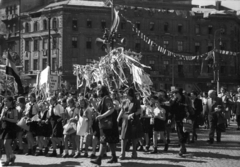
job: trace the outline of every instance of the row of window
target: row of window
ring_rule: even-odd
[[[37,21],[36,20],[33,24],[33,30],[31,30],[31,24],[27,22],[26,24],[25,22],[25,32],[28,33],[26,32],[31,32],[31,31],[35,32],[40,30],[40,23]],[[57,18],[53,18],[52,21],[52,29],[57,29],[58,27],[58,23]],[[42,30],[48,30],[48,22],[45,18],[42,22]]]
[[[77,19],[73,19],[72,22],[72,30],[74,31],[78,31],[78,23]],[[169,33],[170,31],[170,26],[168,22],[166,22],[163,24],[163,28],[165,33]],[[156,28],[155,23],[153,22],[149,22],[149,29],[150,31],[154,31]],[[183,31],[183,25],[179,23],[177,26],[177,31],[178,33],[182,33]],[[201,27],[200,25],[196,25],[195,29],[195,33],[198,34],[202,33],[201,32]],[[92,28],[92,21],[89,19],[87,19],[86,23],[86,27],[88,28]],[[212,25],[208,25],[208,34],[213,34],[213,27]],[[104,29],[105,29],[107,25],[105,20],[101,20],[101,28]],[[120,25],[120,29],[123,30],[126,28],[126,22],[121,22]],[[140,22],[136,22],[135,25],[135,27],[139,30],[141,30],[141,24]],[[224,29],[226,32],[225,28]]]
[[[39,63],[39,59],[33,59],[32,63],[33,63],[32,67],[33,67],[32,69],[33,71],[40,70]],[[24,63],[24,69],[25,73],[27,73],[31,70],[30,66],[30,62],[29,60],[25,60]],[[51,71],[54,72],[55,72],[55,71],[57,67],[57,60],[56,58],[52,58],[51,65]],[[45,69],[47,67],[48,61],[47,63],[47,58],[43,58],[45,59],[42,59],[42,69]]]
[[[72,37],[72,48],[78,48],[78,38],[76,37]],[[86,43],[86,48],[88,49],[92,49],[92,38],[87,38]]]
[[[73,20],[72,18],[72,30],[74,31],[78,31],[78,20],[74,18]],[[92,28],[92,21],[89,19],[87,19],[86,22],[86,27],[88,28]],[[104,29],[108,26],[107,25],[106,20],[101,20],[101,28]]]
[[[42,41],[42,48],[43,50],[48,49],[48,39],[44,38],[46,39],[41,40],[37,39],[32,40],[34,41],[29,40],[25,40],[25,51],[31,51],[31,42],[33,42],[33,51],[39,51],[40,49],[40,44]],[[58,47],[58,39],[57,37],[53,37],[52,40],[52,49],[57,49]]]
[[[6,15],[17,14],[17,5],[12,5],[14,6],[7,6],[5,10]]]

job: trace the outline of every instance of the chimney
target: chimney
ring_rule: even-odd
[[[221,6],[221,1],[217,0],[216,0],[216,4],[215,7],[216,5],[216,10],[220,10]]]

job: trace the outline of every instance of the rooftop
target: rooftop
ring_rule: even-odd
[[[46,11],[50,9],[55,9],[62,8],[64,6],[78,6],[95,7],[104,7],[108,8],[108,6],[106,6],[104,2],[100,1],[95,1],[79,0],[67,0],[59,2],[48,4],[50,5],[43,6],[41,7],[37,7],[29,11],[26,11],[32,13],[33,13]]]

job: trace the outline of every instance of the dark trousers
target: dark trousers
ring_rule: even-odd
[[[179,143],[184,144],[185,144],[189,136],[189,133],[184,133],[183,130],[183,123],[181,122],[176,122],[177,133],[178,135]]]
[[[192,139],[194,142],[194,139],[197,134],[196,135],[196,130],[198,126],[198,124],[195,117],[194,119],[193,117],[192,121],[193,125]]]
[[[217,125],[218,119],[216,114],[212,114],[214,115],[210,115],[208,116],[209,122],[209,129],[210,127],[209,135],[209,139],[213,141],[214,141],[214,140],[215,130],[217,135],[217,140],[220,141],[221,137],[221,130],[220,132],[217,128]]]

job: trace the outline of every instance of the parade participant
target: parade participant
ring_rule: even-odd
[[[221,105],[222,107],[222,99],[217,97],[217,92],[214,90],[210,90],[208,93],[209,99],[207,101],[205,109],[204,107],[205,111],[204,112],[208,114],[209,123],[210,127],[209,136],[209,140],[207,141],[209,144],[213,144],[214,140],[214,134],[216,130],[217,136],[217,142],[220,142],[221,140],[221,132],[217,129],[218,117],[219,113],[222,112]]]
[[[164,90],[160,90],[158,93],[158,98],[162,99],[163,100],[161,104],[160,102],[161,107],[165,109],[166,113],[166,123],[165,121],[166,127],[165,125],[166,129],[165,127],[166,131],[165,129],[166,134],[166,138],[168,145],[170,142],[170,135],[173,121],[172,123],[172,120],[170,124],[168,124],[168,119],[171,117],[170,102],[168,98],[167,94]]]
[[[39,151],[35,153],[35,156],[46,155],[48,154],[49,149],[47,145],[49,141],[49,138],[51,133],[51,129],[50,125],[47,121],[48,117],[49,117],[48,113],[48,109],[45,103],[44,102],[40,102],[38,105],[39,109],[39,114],[38,112],[39,118],[37,131],[39,131],[36,133]],[[43,149],[44,147],[44,151],[43,153]]]
[[[84,148],[85,154],[84,152],[84,157],[88,157],[88,150],[90,143],[91,138],[92,140],[92,133],[91,135],[92,127],[92,112],[90,108],[88,107],[88,103],[87,98],[86,100],[83,96],[79,98],[79,107],[80,107],[75,116],[76,118],[77,116],[77,121],[79,121],[81,116],[81,118],[85,118],[86,122],[84,122],[85,125],[82,124],[82,126],[86,126],[87,127],[86,130],[82,136],[77,136],[76,140],[78,141],[78,148],[79,146],[79,139],[80,141],[80,149],[82,149],[83,145],[83,143],[85,143]],[[79,126],[77,129],[80,128]]]
[[[205,107],[206,109],[206,105],[208,98],[208,93],[204,92],[203,91],[201,98],[200,98],[202,101],[203,108],[204,123],[204,129],[209,129],[209,128],[208,113],[205,113],[204,111],[206,111]]]
[[[98,89],[97,93],[98,95],[101,99],[99,104],[98,105],[98,111],[100,115],[96,116],[99,121],[100,135],[100,154],[96,160],[90,162],[99,165],[101,165],[101,161],[104,154],[105,154],[106,145],[108,142],[112,155],[112,156],[111,160],[107,162],[110,163],[115,163],[117,162],[116,151],[116,145],[119,141],[119,137],[117,119],[117,111],[114,109],[113,102],[109,95],[109,91],[107,87],[105,86],[100,86]],[[104,123],[107,122],[107,124]]]
[[[119,114],[120,106],[120,102],[118,96],[118,94],[116,90],[115,90],[111,93],[111,97],[113,101],[113,104],[115,109]]]
[[[141,121],[143,126],[143,130],[144,136],[145,146],[143,146],[143,141],[141,140],[140,139],[141,147],[139,150],[139,151],[143,149],[147,152],[149,149],[150,139],[149,139],[150,123],[151,114],[153,109],[152,108],[149,104],[148,100],[149,99],[145,98],[143,100],[143,105],[141,107]]]
[[[92,143],[92,154],[91,152],[90,158],[92,158],[92,159],[96,158],[96,148],[98,143],[100,139],[100,131],[98,122],[97,117],[99,114],[93,106],[92,108],[92,132],[93,136]]]
[[[62,156],[63,158],[70,157],[75,157],[75,152],[76,150],[73,149],[77,149],[77,155],[79,156],[79,150],[77,146],[77,144],[75,140],[76,136],[76,132],[72,133],[73,132],[69,133],[71,132],[66,132],[64,135],[64,148],[65,148],[64,152]],[[66,124],[68,124],[72,123],[76,125],[76,122],[70,122],[74,117],[78,110],[75,105],[74,99],[72,98],[68,98],[67,101],[67,106],[68,106],[65,111],[66,115],[65,114],[66,118],[65,117],[66,121],[67,119]],[[68,142],[69,140],[72,144],[72,148],[73,148],[71,155],[69,155],[68,148]]]
[[[192,119],[193,124],[193,128],[192,137],[191,143],[195,143],[193,142],[198,139],[196,138],[198,137],[196,131],[197,126],[198,128],[198,120],[201,119],[201,117],[200,119],[203,109],[202,100],[201,100],[197,98],[197,94],[194,90],[190,95],[191,95],[192,107],[194,110],[194,114],[193,114],[191,119]]]
[[[27,123],[28,125],[31,124],[32,118],[34,116],[38,113],[38,106],[36,101],[36,97],[35,93],[31,93],[28,95],[29,103],[26,104],[26,109],[24,114],[27,119]],[[36,150],[36,146],[37,147],[35,143],[34,135],[34,131],[30,131],[30,129],[27,133],[28,150],[28,152],[24,155],[34,155]]]
[[[168,144],[164,135],[165,130],[166,118],[166,110],[163,108],[162,108],[160,104],[163,102],[163,99],[158,97],[154,96],[155,102],[155,108],[151,114],[152,114],[151,120],[150,123],[153,124],[153,145],[154,149],[151,153],[151,154],[155,154],[158,153],[157,148],[158,134],[160,134],[160,138],[165,144],[164,151],[168,151]]]
[[[22,119],[20,118],[22,118],[25,111],[26,104],[25,99],[25,97],[18,97],[17,100],[16,105],[17,103],[17,107],[16,108],[18,112],[18,121]],[[18,128],[17,135],[17,139],[19,143],[18,144],[15,150],[17,153],[18,154],[23,154],[23,138],[22,138],[24,130],[19,127]]]
[[[222,99],[223,107],[223,111],[225,116],[226,122],[226,128],[229,124],[230,126],[230,114],[231,116],[230,109],[230,105],[231,101],[228,91],[227,93],[227,89],[225,87],[221,87],[220,91],[221,93],[217,96]]]
[[[132,154],[132,158],[137,158],[137,152],[136,148],[138,140],[143,136],[143,132],[141,132],[142,128],[141,127],[140,117],[141,111],[140,101],[137,100],[135,94],[134,89],[132,88],[128,88],[126,96],[127,96],[127,100],[123,102],[123,106],[118,118],[118,120],[121,116],[123,119],[121,135],[121,154],[119,158],[121,160],[125,158],[125,150],[128,140],[132,140],[133,148]]]
[[[0,118],[2,127],[1,138],[3,140],[6,154],[6,162],[2,165],[5,166],[6,166],[14,164],[16,157],[13,153],[12,147],[11,145],[12,141],[16,139],[16,132],[17,126],[16,124],[18,120],[18,113],[16,109],[15,108],[14,100],[12,97],[8,97],[4,99],[4,103],[5,107],[2,112]]]
[[[236,116],[237,126],[237,130],[240,130],[240,94],[237,94],[236,108]]]
[[[53,152],[50,155],[50,157],[57,157],[57,151],[56,153],[57,145],[58,143],[60,147],[60,154],[62,154],[63,150],[62,142],[63,132],[63,128],[62,121],[64,117],[64,111],[63,107],[59,104],[57,104],[57,99],[55,96],[51,96],[53,97],[50,97],[50,104],[48,113],[50,117],[49,116],[49,120],[51,124],[52,129],[51,140],[53,148]]]
[[[186,110],[187,105],[186,103],[186,99],[184,95],[183,94],[182,89],[176,89],[172,91],[173,95],[173,100],[171,104],[171,110],[172,114],[170,118],[172,118],[174,117],[176,125],[177,132],[180,145],[180,149],[179,154],[181,156],[187,152],[185,144],[188,138],[188,133],[183,132],[183,119],[190,116],[190,114],[188,110]],[[171,119],[170,120],[169,118],[168,123],[171,123]]]

